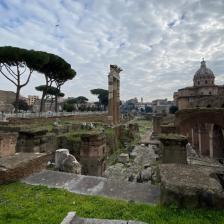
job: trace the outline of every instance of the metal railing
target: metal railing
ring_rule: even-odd
[[[48,111],[50,112],[45,112],[39,113],[41,112],[34,113],[30,112],[14,113],[0,113],[0,120],[5,121],[10,118],[37,118],[42,117],[46,118],[51,117],[60,117],[69,116],[86,115],[102,115],[107,114],[107,111],[97,111],[91,112],[93,111],[85,112],[52,112]]]

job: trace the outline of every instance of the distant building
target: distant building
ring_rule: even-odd
[[[14,92],[10,91],[8,91],[0,90],[0,103],[3,104],[13,104],[15,102],[16,94]]]
[[[33,104],[37,103],[35,102],[39,100],[39,96],[33,95],[28,95],[28,99],[27,97],[26,101],[29,106],[35,105]]]
[[[174,94],[174,99],[179,110],[190,108],[205,107],[224,107],[224,86],[222,85],[215,85],[215,76],[211,69],[210,69],[206,67],[206,63],[203,59],[203,61],[201,61],[201,67],[197,71],[194,76],[193,81],[193,86],[180,89],[176,92]]]
[[[152,109],[154,113],[164,113],[168,114],[169,112],[170,107],[176,104],[175,103],[174,101],[169,101],[166,99],[155,99],[157,100],[153,100],[152,103]]]
[[[137,98],[132,98],[134,99],[127,100],[126,102],[122,102],[121,108],[121,112],[123,113],[127,113],[131,112],[135,113],[140,112],[145,112],[147,106],[148,107],[152,107],[152,104],[148,102],[143,102],[143,98],[141,98],[141,103],[140,101],[139,103]]]

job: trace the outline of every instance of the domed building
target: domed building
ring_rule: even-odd
[[[215,76],[211,69],[207,68],[206,63],[203,59],[201,62],[201,66],[200,67],[196,72],[193,79],[193,86],[191,87],[187,87],[180,89],[176,92],[174,94],[174,99],[179,110],[190,108],[212,107],[217,108],[224,107],[224,86],[222,85],[215,85]]]

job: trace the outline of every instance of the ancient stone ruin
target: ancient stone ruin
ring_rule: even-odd
[[[111,121],[111,123],[115,125],[120,123],[120,72],[123,70],[116,65],[110,65],[110,72],[108,76],[108,80],[109,96],[109,104],[108,108],[109,112],[109,118]]]
[[[73,155],[70,154],[68,149],[57,149],[55,155],[55,169],[60,171],[69,172],[77,174],[81,174],[81,166],[80,164]]]

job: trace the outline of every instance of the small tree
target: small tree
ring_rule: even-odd
[[[25,111],[29,110],[29,106],[25,100],[19,99],[20,100],[16,101],[13,103],[14,107],[18,109],[19,110]]]
[[[80,97],[76,97],[75,100],[77,104],[84,104],[88,102],[88,98],[87,98],[83,96],[78,96]]]
[[[47,55],[40,51],[28,50],[20,48],[8,46],[4,46],[6,47],[0,47],[0,73],[8,80],[16,86],[15,112],[16,111],[17,113],[19,102],[18,104],[21,89],[26,86],[29,82],[32,74],[34,70],[39,71],[42,67],[43,65],[47,63],[48,59]]]
[[[173,107],[172,105],[169,109],[169,113],[171,114],[175,114],[178,110],[178,107],[173,105]]]
[[[70,104],[66,102],[63,107],[63,110],[67,112],[71,112],[75,110],[74,104]]]
[[[148,106],[145,106],[145,112],[148,113],[152,113],[153,111],[152,107]]]
[[[67,81],[72,79],[76,76],[76,72],[72,69],[70,64],[65,61],[65,60],[58,56],[53,54],[45,53],[48,55],[49,59],[48,63],[43,66],[40,72],[44,74],[45,78],[45,88],[42,93],[41,101],[40,112],[42,112],[44,108],[44,100],[47,94],[47,89],[53,85],[54,82],[58,91],[59,89],[58,93],[60,93],[61,86]],[[56,93],[55,98],[55,110],[57,113],[57,106],[58,96]]]
[[[61,92],[57,88],[52,86],[46,87],[46,85],[42,85],[35,87],[36,90],[41,92],[45,91],[45,96],[44,105],[46,101],[50,96],[51,103],[50,108],[51,109],[53,102],[54,100],[55,102],[55,98],[56,96],[60,97],[64,97],[65,94]]]
[[[106,109],[106,108],[108,105],[108,90],[102,89],[93,89],[89,91],[94,95],[97,95],[99,100],[99,102],[102,106],[103,105],[105,111]]]

